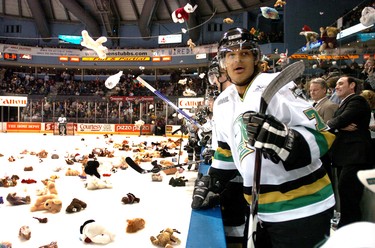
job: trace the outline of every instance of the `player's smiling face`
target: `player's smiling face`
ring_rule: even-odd
[[[227,73],[231,79],[232,83],[238,86],[244,86],[248,84],[249,78],[253,75],[254,71],[255,63],[255,59],[253,54],[251,50],[247,49],[236,50],[229,52],[225,55],[225,64]]]

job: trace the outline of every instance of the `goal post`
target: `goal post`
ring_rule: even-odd
[[[76,123],[71,122],[67,122],[65,126],[66,130],[66,135],[75,135],[76,125],[77,127]],[[54,125],[53,134],[56,135],[60,135],[59,127],[59,123],[57,122],[55,122]],[[62,128],[64,128],[63,126]],[[63,129],[62,130],[63,132]]]

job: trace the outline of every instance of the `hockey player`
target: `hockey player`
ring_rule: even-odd
[[[200,156],[202,147],[200,146],[199,142],[198,131],[198,127],[192,123],[188,122],[187,121],[185,125],[188,132],[188,141],[185,147],[186,152],[187,150],[188,158],[188,162],[192,162],[200,160]],[[198,170],[199,168],[199,162],[197,162],[194,166],[194,170]],[[189,170],[192,168],[193,164],[189,164],[188,169]]]
[[[205,161],[209,160],[213,161],[208,171],[208,175],[198,177],[194,191],[192,207],[196,209],[202,209],[215,206],[219,202],[220,204],[226,239],[228,245],[236,246],[241,246],[244,239],[244,233],[247,204],[242,192],[243,185],[243,181],[233,161],[228,143],[222,139],[217,140],[216,133],[221,127],[220,121],[212,120],[212,132],[211,151],[208,146],[202,153]],[[220,69],[216,56],[211,62],[209,69],[208,76],[210,83],[217,86],[218,90],[212,92],[211,96],[212,100],[216,100],[220,93],[226,89],[231,84],[227,79],[226,73]],[[209,104],[211,113],[214,107]],[[216,121],[220,124],[215,125]],[[214,159],[211,158],[213,154]],[[202,187],[197,186],[202,185]]]
[[[216,129],[216,134],[218,141],[227,143],[230,152],[221,152],[224,156],[215,156],[215,160],[233,161],[243,179],[243,189],[246,200],[250,204],[252,200],[253,173],[255,164],[255,148],[260,149],[263,155],[262,162],[262,173],[260,179],[260,194],[258,198],[258,217],[259,221],[255,235],[255,247],[302,247],[313,247],[330,234],[330,222],[335,202],[331,183],[319,159],[329,149],[335,136],[326,131],[327,127],[320,119],[314,118],[318,115],[308,102],[294,96],[290,89],[295,86],[292,81],[273,96],[265,115],[258,113],[261,93],[278,73],[262,73],[259,67],[261,55],[260,50],[254,38],[247,29],[233,28],[226,32],[219,43],[218,55],[220,67],[225,70],[232,85],[220,94],[213,105],[215,126],[221,126]]]

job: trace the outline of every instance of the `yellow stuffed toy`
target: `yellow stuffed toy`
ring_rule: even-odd
[[[187,44],[192,51],[196,46],[196,44],[191,40],[193,39],[189,39],[187,42]]]
[[[166,248],[172,248],[174,244],[175,245],[179,245],[181,243],[180,239],[173,235],[174,232],[179,233],[177,230],[170,228],[166,228],[157,235],[156,237],[152,236],[150,237],[150,241],[151,241],[153,245],[155,245]]]
[[[286,5],[286,1],[278,0],[277,0],[274,5],[275,9],[277,7],[284,7],[282,6]]]
[[[229,24],[233,24],[234,22],[234,20],[230,18],[225,18],[224,20],[223,18],[223,23]]]
[[[53,213],[57,213],[61,211],[62,206],[62,202],[58,197],[56,194],[50,194],[46,195],[43,195],[39,197],[31,207],[30,210],[31,212],[38,211],[46,210],[48,212]]]

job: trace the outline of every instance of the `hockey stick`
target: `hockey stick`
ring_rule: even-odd
[[[190,122],[195,125],[200,129],[202,129],[202,126],[195,120],[184,111],[179,108],[173,103],[165,96],[149,84],[139,76],[138,75],[137,79],[142,85],[146,87],[161,99],[169,105],[184,117]]]
[[[147,170],[141,168],[132,158],[128,157],[126,157],[125,161],[126,161],[128,165],[138,172],[142,174],[151,173],[157,173],[163,170],[180,167],[192,164],[197,163],[203,162],[204,160],[193,161],[184,163],[178,164],[173,165],[164,167],[156,162],[157,161],[153,161],[152,164],[154,167],[153,169]]]
[[[264,91],[261,96],[259,113],[264,115],[270,102],[274,95],[284,86],[295,79],[302,75],[304,71],[305,67],[303,61],[298,61],[288,66],[279,73],[269,84]],[[260,149],[256,149],[255,163],[253,177],[252,198],[251,211],[248,222],[248,232],[247,247],[251,248],[255,247],[256,232],[258,220],[258,215],[257,217],[260,189],[260,183],[262,160],[262,155]]]

